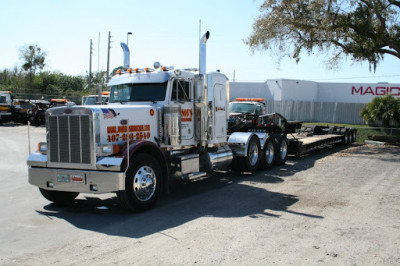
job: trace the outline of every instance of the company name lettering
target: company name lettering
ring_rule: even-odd
[[[363,95],[368,95],[383,96],[389,94],[393,95],[394,96],[400,96],[400,87],[382,87],[384,86],[378,87],[371,87],[369,86],[365,88],[364,89],[362,85],[358,88],[354,86],[352,86],[351,94],[354,95],[354,94]]]

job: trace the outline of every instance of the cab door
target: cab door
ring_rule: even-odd
[[[194,109],[193,94],[194,96],[193,89],[193,81],[186,79],[177,78],[173,80],[171,94],[171,102],[175,105],[180,105],[181,109],[181,133],[182,145],[194,145]]]

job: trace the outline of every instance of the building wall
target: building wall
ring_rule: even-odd
[[[230,82],[230,101],[234,101],[237,97],[246,98],[263,98],[267,101],[268,111],[270,113],[276,112],[281,114],[289,120],[296,120],[308,122],[344,123],[353,124],[365,124],[360,115],[361,109],[376,96],[383,96],[389,93],[396,97],[400,97],[400,84],[354,83],[320,83],[309,81],[279,79],[277,80],[268,80],[265,82]]]
[[[331,123],[360,124],[360,125],[365,124],[360,115],[360,111],[366,105],[361,103],[356,104],[354,103],[312,102],[294,101],[267,101],[267,113],[280,113],[287,119],[290,121],[314,122]]]
[[[283,101],[299,101],[322,102],[357,103],[367,103],[377,96],[383,96],[389,93],[396,97],[400,97],[400,84],[359,83],[319,83],[311,81],[279,79],[277,80],[268,80],[265,82],[230,82],[230,99],[231,101],[238,97],[246,97],[265,98],[266,100]]]
[[[359,103],[367,103],[371,101],[374,97],[380,96],[384,96],[389,93],[396,97],[400,97],[400,84],[393,84],[361,83],[318,83],[318,101],[327,102]]]

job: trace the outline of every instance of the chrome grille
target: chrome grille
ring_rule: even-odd
[[[91,152],[90,148],[91,134],[91,130],[90,115],[54,115],[48,117],[48,143],[49,159],[51,163],[64,163],[87,164],[91,164]]]

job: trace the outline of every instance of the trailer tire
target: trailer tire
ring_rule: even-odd
[[[352,140],[351,138],[352,142],[352,143],[356,142],[357,136],[357,130],[355,129],[353,129],[351,135],[352,133]]]
[[[158,199],[161,193],[162,181],[161,167],[155,158],[147,154],[141,153],[134,155],[132,162],[127,171],[125,181],[125,190],[116,192],[119,201],[123,207],[131,211],[138,210],[145,210],[150,208]]]
[[[276,147],[275,148],[276,152],[275,157],[275,164],[277,165],[281,165],[285,164],[287,159],[288,153],[288,142],[286,136],[282,135],[279,139],[275,139],[275,143]]]
[[[56,205],[60,205],[60,206],[64,205],[68,205],[72,203],[73,203],[74,199],[80,194],[78,192],[74,192],[56,191],[48,190],[41,188],[39,188],[40,192],[41,193],[43,197],[52,202]]]
[[[261,161],[259,165],[259,168],[263,170],[267,170],[271,168],[274,162],[276,154],[275,152],[275,148],[274,141],[272,137],[268,137],[266,141],[263,149],[261,157],[260,156]]]

